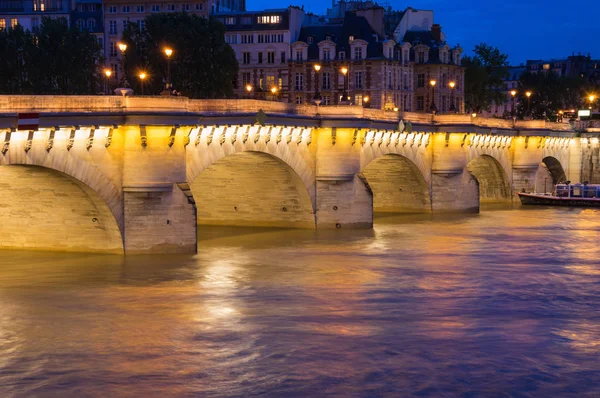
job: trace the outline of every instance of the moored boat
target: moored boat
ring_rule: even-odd
[[[583,183],[571,184],[568,182],[564,184],[556,184],[553,193],[533,193],[519,192],[518,194],[522,204],[525,205],[564,206],[579,207],[600,207],[600,184],[591,184]]]

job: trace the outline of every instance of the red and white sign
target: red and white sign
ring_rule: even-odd
[[[18,113],[18,123],[17,130],[37,130],[39,127],[39,113]]]

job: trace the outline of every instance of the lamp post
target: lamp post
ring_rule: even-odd
[[[321,96],[319,90],[319,73],[321,69],[321,65],[320,64],[316,64],[314,65],[315,75],[315,88],[314,101],[318,107],[319,103],[320,105],[321,100]]]
[[[432,100],[430,108],[430,111],[434,114],[436,113],[437,109],[435,103],[435,90],[436,80],[432,79],[429,82],[432,89]]]
[[[593,94],[592,94],[588,96],[589,104],[590,102],[589,109],[592,110],[593,110],[593,105],[596,98],[597,97]]]
[[[273,101],[276,101],[276,97],[278,92],[278,88],[276,86],[272,86],[270,90],[273,96]]]
[[[531,112],[530,109],[530,100],[532,93],[531,91],[527,91],[525,94],[528,100],[528,104],[527,113],[530,117]]]
[[[124,43],[118,43],[119,50],[121,51],[121,69],[122,77],[121,82],[123,87],[125,88],[129,87],[129,84],[127,80],[125,68],[125,54],[127,47],[128,46]]]
[[[106,95],[109,95],[110,84],[109,81],[112,74],[112,70],[107,68],[105,70],[104,68],[105,80],[105,90]]]
[[[250,84],[246,84],[245,88],[247,93],[248,99],[250,98],[251,93],[253,89],[252,85]]]
[[[170,90],[172,86],[171,77],[171,69],[170,65],[171,61],[171,57],[174,51],[170,48],[166,48],[165,47],[164,52],[167,58],[167,75],[166,90]]]
[[[366,108],[370,108],[370,98],[367,94],[363,99],[363,106]]]
[[[148,75],[144,72],[141,72],[139,75],[140,80],[141,84],[141,94],[143,97],[144,93],[144,81],[147,76]]]
[[[515,107],[515,99],[517,92],[516,90],[511,90],[510,95],[511,93],[511,99],[512,103],[511,108],[511,116],[513,120],[513,124],[516,120]]]
[[[348,89],[348,68],[345,66],[343,66],[340,70],[344,77],[344,90],[342,96],[342,100],[343,102],[347,102],[349,100]]]
[[[455,81],[451,81],[450,80],[449,85],[451,92],[451,104],[449,110],[450,112],[455,113],[456,113],[456,110],[454,98],[454,90],[456,86],[456,82]]]

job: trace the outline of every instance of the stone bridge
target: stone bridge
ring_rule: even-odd
[[[597,135],[573,131],[568,124],[553,124],[540,121],[516,122],[459,115],[438,115],[390,112],[349,106],[316,107],[250,100],[191,100],[182,98],[118,97],[0,96],[0,248],[25,248],[72,251],[95,251],[119,253],[171,252],[194,252],[197,244],[197,224],[309,228],[372,228],[373,212],[447,212],[478,211],[481,203],[514,202],[514,192],[522,189],[544,191],[560,180],[580,181],[588,175],[592,179],[597,158]],[[39,125],[19,130],[19,113],[39,114]],[[400,130],[399,120],[412,127]]]

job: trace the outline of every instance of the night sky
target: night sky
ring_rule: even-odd
[[[431,9],[435,11],[434,16],[435,22],[441,25],[450,45],[459,43],[468,54],[476,44],[483,42],[496,46],[509,55],[510,63],[516,65],[530,59],[562,58],[575,53],[591,53],[592,58],[600,60],[600,1],[596,0],[563,1],[553,0],[504,0],[500,1],[480,0],[419,0],[408,3],[397,1],[388,1],[394,9],[404,9],[408,6],[418,9]],[[271,8],[283,8],[289,5],[304,5],[305,10],[318,14],[324,14],[327,7],[331,7],[331,0],[247,0],[247,9],[252,10]],[[380,0],[380,4],[386,5],[385,0]]]

